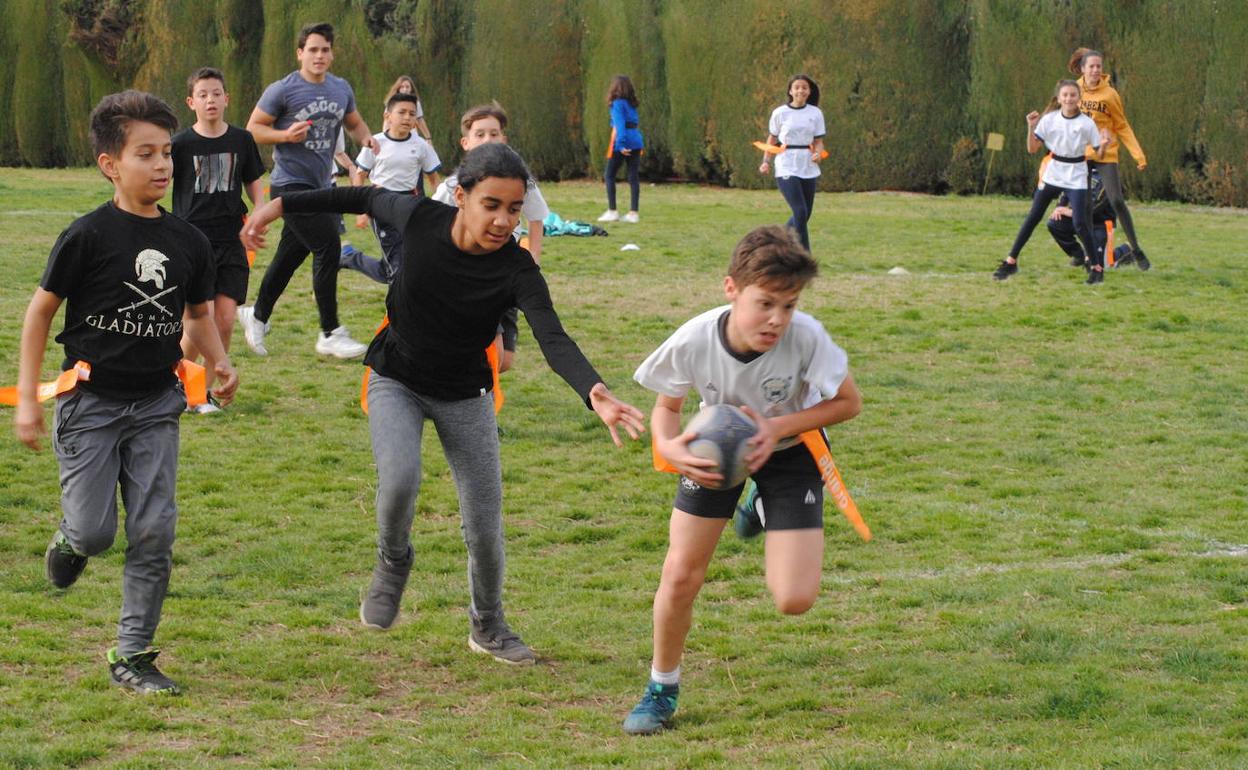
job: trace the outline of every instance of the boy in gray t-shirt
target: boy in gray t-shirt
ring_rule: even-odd
[[[285,193],[326,187],[332,174],[335,142],[342,127],[361,145],[377,149],[374,138],[358,112],[350,83],[327,72],[333,60],[334,29],[330,24],[305,25],[299,36],[297,54],[300,68],[267,87],[246,125],[258,144],[274,144],[274,166],[271,176],[271,198]],[[338,319],[336,291],[341,246],[337,222],[331,214],[318,214],[287,216],[277,249],[262,280],[254,305],[240,308],[238,316],[249,348],[258,355],[268,354],[264,342],[273,308],[295,272],[311,252],[313,259],[313,287],[319,312],[321,331],[315,347],[317,353],[345,359],[362,356],[367,347],[351,338]]]

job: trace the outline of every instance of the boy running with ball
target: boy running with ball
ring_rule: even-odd
[[[685,323],[637,368],[634,379],[658,395],[651,419],[656,452],[681,473],[669,527],[669,545],[653,607],[653,655],[650,679],[642,699],[623,722],[625,733],[652,734],[668,726],[676,709],[683,647],[692,623],[692,609],[720,535],[733,514],[745,484],[722,490],[711,489],[723,480],[712,461],[691,455],[688,444],[697,434],[680,431],[681,410],[689,390],[695,388],[703,405],[726,403],[740,406],[759,426],[746,461],[759,494],[738,512],[752,518],[754,533],[765,531],[766,582],[778,609],[785,614],[802,614],[813,605],[819,589],[823,555],[823,486],[818,466],[798,435],[852,419],[861,410],[861,396],[848,370],[846,353],[834,343],[818,320],[795,309],[801,292],[817,272],[817,264],[789,230],[775,225],[753,229],[735,247],[723,288],[730,304],[707,311]]]

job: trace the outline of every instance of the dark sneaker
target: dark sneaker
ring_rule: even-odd
[[[107,654],[111,679],[114,684],[145,694],[166,695],[179,695],[181,691],[177,684],[163,674],[155,665],[155,660],[159,654],[159,650],[151,649],[123,658],[117,654],[117,648],[111,648]]]
[[[1002,281],[1007,279],[1018,272],[1018,267],[1017,263],[1012,263],[1003,260],[997,269],[992,274],[993,280]]]
[[[379,630],[386,630],[393,626],[399,614],[401,599],[412,566],[414,555],[413,549],[409,546],[406,560],[402,563],[392,562],[379,552],[371,583],[361,604],[359,614],[361,622],[367,627]]]
[[[1085,282],[1087,285],[1091,285],[1103,283],[1104,279],[1104,274],[1103,270],[1089,269],[1087,278]]]
[[[45,553],[45,571],[47,579],[56,587],[62,589],[70,587],[78,578],[85,568],[88,558],[76,552],[62,533],[58,528]]]
[[[1138,269],[1142,271],[1148,271],[1151,267],[1151,263],[1142,250],[1137,249],[1133,250],[1134,261]]]
[[[1072,255],[1070,261],[1070,266],[1076,268],[1084,267],[1086,263],[1085,257],[1081,255]]]
[[[747,485],[743,499],[736,507],[736,512],[734,518],[734,528],[737,535],[743,539],[751,539],[756,537],[764,530],[763,513],[757,485],[751,479]]]
[[[1136,257],[1134,252],[1129,245],[1120,245],[1114,249],[1113,253],[1114,259],[1114,267],[1115,269],[1129,265],[1136,261]]]
[[[676,708],[680,685],[663,685],[652,680],[648,684],[645,694],[624,721],[623,728],[626,733],[633,735],[651,735],[669,727]]]
[[[536,660],[536,655],[505,622],[500,621],[484,627],[473,620],[469,640],[469,647],[474,651],[490,655],[498,661],[512,665],[533,665]]]

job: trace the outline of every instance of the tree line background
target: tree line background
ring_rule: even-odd
[[[87,116],[100,96],[129,86],[153,91],[173,103],[185,121],[194,119],[184,105],[186,75],[199,65],[219,66],[227,74],[230,122],[242,125],[266,84],[295,69],[296,35],[303,23],[329,20],[337,29],[333,71],[353,83],[362,114],[374,130],[380,129],[382,96],[399,74],[415,77],[436,146],[448,164],[458,160],[458,117],[467,106],[496,98],[512,116],[508,135],[543,180],[601,174],[610,131],[604,92],[613,73],[629,73],[638,89],[642,129],[647,139],[643,173],[745,187],[772,185],[756,171],[760,155],[749,143],[765,137],[769,112],[784,100],[787,80],[796,72],[810,73],[820,85],[829,135],[820,189],[979,192],[988,163],[983,140],[989,130],[1005,134],[1007,146],[992,162],[989,191],[1027,194],[1034,184],[1036,160],[1024,153],[1025,112],[1044,107],[1075,46],[1099,48],[1150,163],[1141,173],[1123,150],[1122,167],[1131,195],[1248,207],[1248,1],[1231,0],[652,0],[7,0],[0,7],[0,165],[88,165]]]

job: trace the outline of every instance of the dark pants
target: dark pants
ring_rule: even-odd
[[[1088,161],[1089,168],[1096,168],[1102,181],[1104,191],[1113,209],[1120,226],[1132,248],[1138,250],[1138,244],[1131,215],[1125,201],[1119,176],[1117,163],[1100,163],[1093,161]]]
[[[1069,257],[1084,257],[1082,246],[1077,241],[1075,227],[1071,217],[1062,217],[1056,220],[1050,218],[1047,223],[1048,229],[1054,240]],[[1093,225],[1091,229],[1099,259],[1102,263],[1105,248],[1108,238],[1108,233],[1104,223],[1100,222]]]
[[[797,233],[804,247],[810,251],[810,241],[808,231],[808,223],[813,210],[813,205],[817,184],[817,177],[803,178],[793,176],[777,177],[777,184],[784,198],[792,211],[792,215],[786,224]]]
[[[340,215],[328,213],[286,213],[284,217],[284,226],[278,246],[261,282],[254,306],[256,320],[268,321],[276,303],[296,271],[311,252],[313,258],[312,275],[313,288],[319,312],[321,329],[328,334],[339,326],[336,292],[341,244],[339,235]],[[295,192],[314,188],[298,185],[272,187],[271,197],[276,198],[287,192]]]
[[[1043,188],[1037,188],[1033,196],[1032,206],[1019,230],[1008,256],[1017,258],[1036,227],[1046,215],[1049,205],[1065,192],[1068,196],[1073,215],[1073,225],[1084,248],[1084,255],[1090,264],[1103,266],[1103,255],[1097,249],[1090,226],[1089,197],[1087,189],[1065,189],[1047,183]]]
[[[617,151],[613,152],[607,163],[605,174],[605,179],[609,210],[616,210],[616,184],[615,177],[622,163],[627,165],[627,176],[630,187],[630,211],[639,211],[639,173],[640,151],[635,150],[626,156]]]

